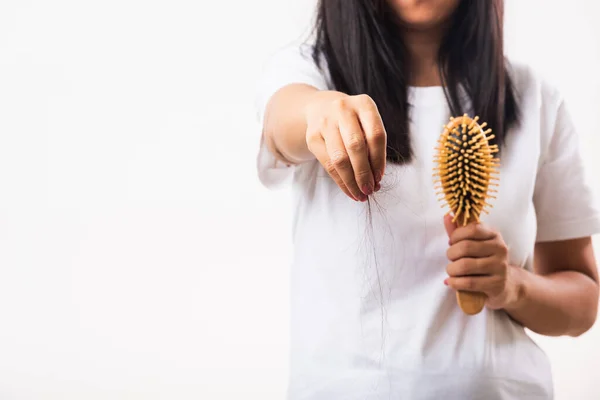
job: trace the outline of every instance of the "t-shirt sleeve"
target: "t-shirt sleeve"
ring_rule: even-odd
[[[545,151],[542,155],[542,162],[537,174],[533,199],[537,217],[537,242],[566,240],[590,236],[600,232],[600,215],[597,202],[592,190],[587,181],[582,157],[580,151],[580,141],[571,116],[565,103],[562,99],[557,109],[555,122]]]
[[[277,159],[268,149],[263,136],[263,127],[266,108],[271,97],[280,89],[290,84],[298,83],[310,85],[320,90],[329,90],[326,75],[312,59],[312,46],[305,45],[284,48],[270,57],[264,66],[258,81],[255,100],[255,105],[259,127],[259,145],[257,157],[257,170],[259,179],[264,186],[271,188],[278,186],[286,181],[292,174],[294,166],[289,166]]]

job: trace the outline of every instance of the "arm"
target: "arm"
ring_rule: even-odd
[[[516,321],[536,333],[549,336],[579,336],[592,327],[597,317],[599,296],[598,273],[590,236],[600,232],[600,214],[595,205],[595,199],[585,177],[583,160],[580,153],[578,135],[571,117],[563,100],[555,90],[543,93],[548,104],[554,104],[553,108],[547,108],[548,118],[555,121],[550,130],[541,133],[544,144],[539,167],[537,171],[533,196],[537,225],[536,245],[534,251],[533,273],[509,265],[507,247],[500,234],[482,225],[455,229],[448,255],[452,262],[448,268],[449,276],[449,285],[457,289],[484,292],[488,295],[487,306],[493,309],[503,309]],[[480,259],[461,259],[461,257],[480,257]],[[449,233],[455,228],[450,226]]]
[[[335,91],[319,90],[306,84],[289,84],[276,91],[267,103],[263,123],[263,133],[267,147],[271,153],[282,161],[289,164],[299,164],[316,158],[335,182],[347,196],[357,201],[366,201],[368,196],[379,189],[386,161],[386,134],[377,107],[372,99],[365,95],[351,96]]]
[[[366,201],[368,196],[379,189],[386,162],[387,136],[376,103],[367,95],[350,95],[331,90],[332,86],[327,77],[325,64],[320,66],[314,60],[314,47],[299,46],[283,50],[272,57],[266,65],[259,81],[256,103],[258,114],[262,124],[262,142],[260,151],[265,150],[260,159],[265,168],[282,169],[277,161],[290,165],[317,160],[346,195],[355,201]]]
[[[598,274],[594,257],[591,238],[587,237],[577,239],[538,243],[535,248],[533,273],[518,267],[509,265],[507,245],[499,233],[483,224],[470,224],[464,227],[456,227],[448,216],[444,220],[450,240],[450,247],[447,254],[450,261],[447,270],[449,277],[445,283],[456,290],[483,292],[487,295],[486,306],[491,309],[505,311],[517,322],[537,333],[549,336],[559,336],[564,335],[577,336],[583,334],[593,326],[597,316],[599,295]]]
[[[506,312],[514,319],[526,327],[539,334],[551,336],[569,335],[576,336],[583,334],[592,327],[597,317],[599,296],[598,273],[595,261],[591,238],[587,237],[579,239],[540,243],[536,244],[534,259],[534,274],[512,266],[511,272],[518,287],[516,299],[513,304],[505,307]]]

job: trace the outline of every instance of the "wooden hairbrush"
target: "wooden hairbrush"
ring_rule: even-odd
[[[438,141],[437,152],[434,159],[435,166],[434,174],[439,192],[443,196],[439,201],[444,201],[453,215],[452,221],[464,226],[470,223],[479,223],[481,212],[487,213],[486,207],[492,207],[486,200],[495,197],[489,194],[496,191],[489,187],[498,185],[492,182],[498,180],[499,159],[494,157],[498,150],[498,145],[489,145],[494,136],[491,129],[484,130],[488,123],[478,124],[479,117],[471,118],[466,114],[461,117],[451,117],[449,123],[443,127],[443,131]],[[483,309],[486,299],[486,294],[477,292],[457,291],[457,300],[461,309],[468,315],[475,315]]]

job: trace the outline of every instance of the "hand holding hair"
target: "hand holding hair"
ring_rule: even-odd
[[[368,196],[379,190],[385,167],[386,157],[387,135],[380,115],[376,105],[368,95],[349,96],[338,92],[336,96],[331,96],[332,92],[318,92],[306,108],[306,140],[308,148],[326,170],[331,177],[347,196],[356,201],[366,201]]]

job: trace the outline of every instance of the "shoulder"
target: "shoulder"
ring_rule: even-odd
[[[554,81],[530,65],[524,62],[507,59],[508,69],[516,94],[522,105],[532,111],[531,108],[533,107],[543,113],[556,113],[563,102],[563,97],[558,87]]]
[[[567,101],[555,81],[529,65],[519,62],[510,62],[509,69],[521,111],[521,127],[527,131],[529,137],[539,138],[540,162],[545,163],[560,156],[565,157],[568,153],[578,157],[577,148],[579,142],[577,124],[573,118]]]

